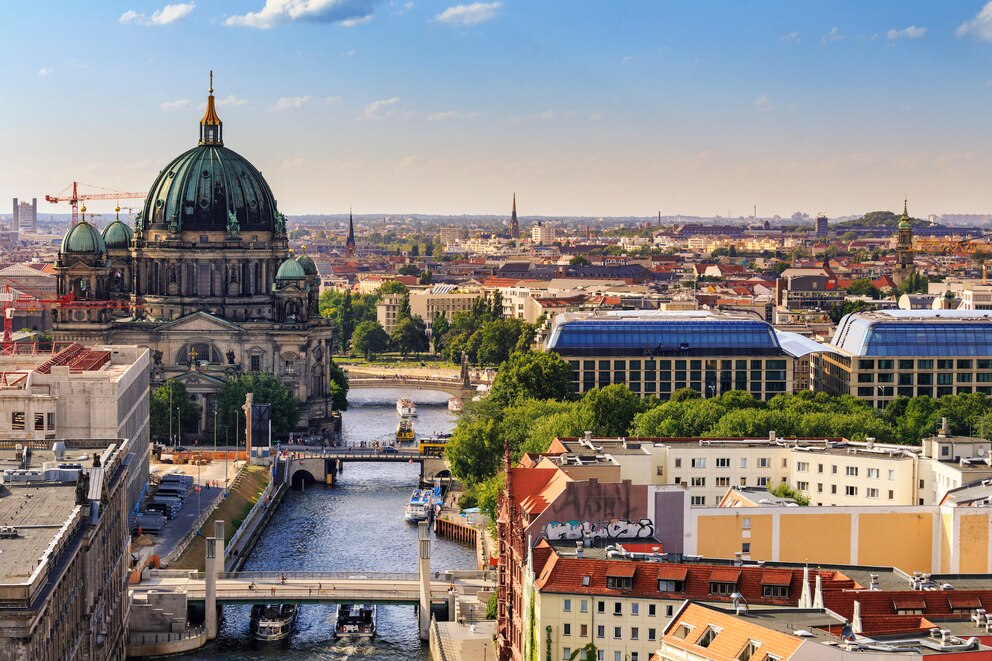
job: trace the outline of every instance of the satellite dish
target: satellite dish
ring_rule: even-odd
[[[977,450],[977,455],[979,456],[983,456],[985,452],[985,449],[981,447],[978,447]]]

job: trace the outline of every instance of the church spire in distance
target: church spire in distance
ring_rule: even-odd
[[[199,144],[204,145],[212,145],[223,146],[222,133],[222,123],[216,111],[213,91],[213,75],[211,69],[210,74],[210,84],[206,111],[200,123],[200,135]]]
[[[345,256],[351,257],[355,255],[356,249],[356,245],[354,231],[353,217],[352,210],[349,208],[349,227],[345,250]]]
[[[512,239],[519,239],[519,226],[517,216],[515,193],[514,191],[513,198],[512,209],[509,230],[509,234]]]

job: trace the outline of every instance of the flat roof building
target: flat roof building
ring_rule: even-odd
[[[934,397],[967,393],[992,394],[992,312],[977,310],[879,310],[846,315],[839,324],[830,345],[836,351],[814,354],[812,364],[814,389],[837,395],[853,395],[880,408],[897,397],[929,396]]]
[[[561,314],[555,318],[545,349],[559,353],[571,366],[573,387],[577,393],[615,383],[625,383],[635,393],[668,399],[675,390],[690,388],[708,398],[732,390],[744,390],[761,399],[792,391],[794,357],[783,348],[773,327],[756,317],[707,311],[656,311],[652,310]]]

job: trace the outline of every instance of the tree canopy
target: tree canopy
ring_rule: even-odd
[[[185,386],[181,381],[169,380],[152,391],[150,395],[149,420],[150,424],[150,433],[153,438],[162,442],[169,442],[170,424],[171,417],[171,432],[174,438],[181,430],[185,433],[195,433],[199,431],[199,426],[202,410],[201,406],[191,401]]]
[[[285,439],[296,426],[299,416],[300,401],[294,396],[288,387],[270,373],[251,373],[242,375],[224,383],[218,394],[218,425],[222,428],[230,429],[232,436],[236,428],[240,430],[240,437],[244,437],[245,419],[242,407],[245,402],[245,393],[253,392],[253,402],[257,404],[271,404],[273,440]]]
[[[376,321],[363,321],[356,327],[352,336],[352,348],[363,355],[367,360],[371,360],[388,349],[389,341],[389,337],[381,325]]]

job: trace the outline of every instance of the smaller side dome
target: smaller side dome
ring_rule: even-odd
[[[296,259],[290,257],[282,263],[277,272],[276,277],[277,281],[305,279],[306,275],[303,268]]]
[[[106,251],[106,246],[103,237],[94,227],[84,220],[69,229],[63,238],[60,251],[65,254],[83,254],[100,255]]]
[[[133,235],[133,230],[127,225],[118,219],[108,225],[104,230],[102,235],[107,249],[125,249],[129,248]]]
[[[317,275],[318,273],[315,263],[307,254],[303,254],[296,259],[296,260],[302,268],[306,276]]]

